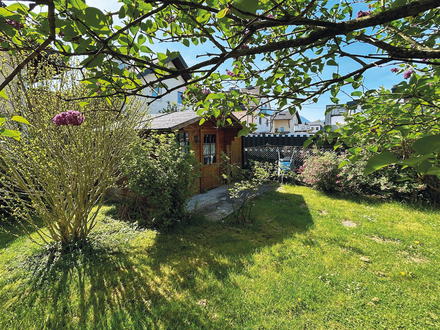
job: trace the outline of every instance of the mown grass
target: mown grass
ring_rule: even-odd
[[[440,324],[439,210],[361,199],[330,196],[302,187],[285,186],[282,190],[268,192],[255,201],[255,224],[248,226],[237,226],[228,221],[215,223],[202,222],[166,233],[140,229],[112,218],[115,208],[107,205],[100,214],[100,221],[89,241],[66,254],[45,250],[22,237],[0,243],[0,329],[290,329],[438,329]],[[351,221],[357,227],[344,227],[342,221]]]

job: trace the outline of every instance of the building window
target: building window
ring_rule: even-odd
[[[189,153],[190,149],[189,133],[180,133],[179,136],[179,142],[181,150],[184,153]]]
[[[204,165],[212,164],[216,163],[216,135],[214,134],[204,134],[203,141],[203,151]]]
[[[303,131],[305,128],[303,125],[302,127]]]
[[[161,93],[161,88],[157,86],[156,88],[155,86],[151,92],[151,96],[156,97],[160,95]]]
[[[178,90],[177,95],[177,103],[179,104],[183,104],[183,92],[179,92]]]

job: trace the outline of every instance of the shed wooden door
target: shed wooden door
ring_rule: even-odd
[[[230,148],[230,153],[229,157],[230,157],[231,164],[237,166],[241,169],[242,167],[242,141],[241,137],[235,137],[235,138],[232,142]],[[229,145],[228,148],[229,150]]]
[[[201,136],[201,159],[202,163],[201,176],[201,189],[208,190],[212,189],[219,186],[219,177],[220,173],[219,166],[219,146],[218,135],[217,133],[205,132],[202,131]]]

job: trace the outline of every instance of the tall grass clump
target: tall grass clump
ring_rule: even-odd
[[[36,231],[44,244],[54,241],[63,247],[86,238],[95,225],[97,215],[103,199],[105,190],[117,180],[120,175],[117,168],[128,146],[136,135],[134,128],[141,114],[139,101],[108,98],[88,98],[88,96],[99,95],[103,96],[102,91],[91,89],[79,82],[79,73],[72,70],[57,71],[49,66],[40,66],[38,70],[30,68],[12,84],[7,92],[10,100],[3,100],[3,108],[26,119],[30,125],[18,123],[14,128],[22,131],[20,140],[4,137],[0,151],[0,167],[2,171],[2,183],[0,196],[7,207],[13,208],[13,214],[16,219],[15,224],[26,232]],[[42,220],[45,228],[43,231],[35,222],[36,217]]]

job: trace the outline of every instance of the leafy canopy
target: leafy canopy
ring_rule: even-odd
[[[42,11],[32,10],[37,5],[13,4],[0,10],[0,50],[13,54],[25,52],[29,55],[0,86],[0,90],[11,81],[18,71],[48,48],[67,62],[68,58],[77,57],[81,59],[80,68],[88,68],[89,97],[106,97],[117,94],[134,95],[163,82],[167,93],[188,84],[200,88],[209,88],[210,93],[195,103],[199,113],[218,116],[239,108],[239,103],[247,100],[237,100],[237,95],[222,93],[226,85],[259,86],[260,90],[277,109],[288,107],[292,112],[308,102],[315,102],[321,94],[330,91],[334,102],[338,102],[337,94],[344,85],[350,85],[355,89],[362,87],[362,73],[374,67],[389,64],[395,61],[416,62],[426,58],[437,64],[440,53],[437,40],[440,17],[437,0],[402,0],[364,1],[361,12],[354,10],[360,7],[359,1],[273,0],[200,0],[142,0],[122,0],[118,12],[107,12],[87,5],[81,1],[39,0]],[[166,61],[178,54],[172,51],[158,52],[154,50],[157,43],[172,50],[176,48],[176,43],[197,51],[199,62],[180,71],[166,66]],[[165,81],[185,73],[192,74],[193,81],[168,89]],[[371,44],[373,55],[359,54],[355,45]],[[148,81],[138,74],[146,69],[153,70],[155,78]],[[330,77],[322,76],[325,67],[335,69]],[[231,65],[225,73],[217,71],[222,64]],[[345,62],[343,68],[338,65],[340,58]]]

